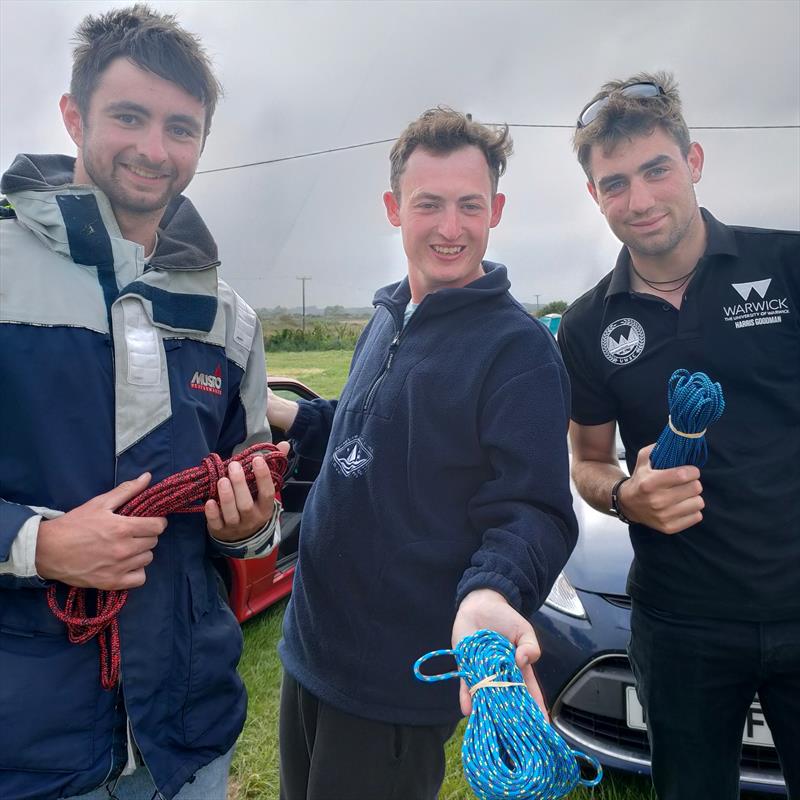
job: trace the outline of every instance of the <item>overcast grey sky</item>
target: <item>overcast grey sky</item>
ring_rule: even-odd
[[[800,6],[797,0],[713,0],[561,1],[306,2],[153,0],[156,9],[177,13],[184,26],[204,39],[225,89],[199,169],[210,170],[394,137],[424,109],[442,103],[473,114],[477,120],[517,125],[573,123],[581,107],[607,79],[626,77],[641,70],[669,69],[677,75],[689,126],[794,125],[794,130],[692,130],[707,152],[704,176],[697,189],[700,202],[728,223],[800,228]],[[187,191],[219,242],[223,275],[253,306],[299,305],[299,275],[308,275],[308,304],[368,305],[377,287],[402,277],[406,268],[399,233],[386,222],[381,196],[388,185],[388,143],[340,152],[239,169],[197,175]],[[573,300],[610,269],[619,247],[585,190],[583,176],[570,148],[570,130],[512,127],[516,152],[499,187],[509,197],[501,225],[493,231],[487,257],[509,265],[513,293],[522,301]],[[61,0],[0,0],[0,167],[5,170],[17,152],[74,152],[57,110],[59,95],[68,88],[72,32],[81,18],[125,3]]]

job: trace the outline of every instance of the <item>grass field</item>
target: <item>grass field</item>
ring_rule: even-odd
[[[250,697],[247,721],[234,758],[229,796],[229,800],[278,800],[278,704],[281,668],[276,649],[286,603],[282,602],[244,626],[245,649],[240,669]],[[337,397],[348,373],[351,351],[317,351],[268,353],[267,361],[269,374],[297,378],[325,397]],[[578,789],[570,795],[570,800],[588,800],[592,798],[607,800],[650,800],[654,798],[648,781],[620,775],[606,775],[601,785],[592,792]],[[463,724],[448,745],[446,777],[439,800],[473,800],[474,796],[467,786],[461,772],[460,753]],[[359,798],[359,800],[382,800],[378,798]]]
[[[348,350],[330,350],[326,351],[290,352],[267,352],[267,370],[269,375],[295,378],[308,386],[324,398],[337,398],[348,374],[352,351]]]

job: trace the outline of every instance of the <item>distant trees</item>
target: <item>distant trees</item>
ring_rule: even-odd
[[[361,322],[330,322],[325,321],[313,323],[305,332],[295,327],[286,327],[265,331],[264,340],[266,351],[290,351],[323,350],[353,349],[365,323]]]
[[[334,305],[332,306],[326,306],[323,312],[323,317],[345,317],[350,315],[345,308],[341,305]]]
[[[540,318],[548,314],[562,314],[566,309],[568,305],[566,301],[561,300],[557,300],[546,304],[537,310],[535,316]]]

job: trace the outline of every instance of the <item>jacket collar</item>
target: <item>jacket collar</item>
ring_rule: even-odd
[[[464,287],[454,288],[444,288],[425,296],[420,303],[424,302],[426,306],[435,308],[437,313],[445,313],[489,297],[506,293],[510,287],[506,266],[484,260],[482,264],[485,274]],[[395,312],[402,312],[411,300],[408,276],[401,281],[383,287],[376,292],[373,301],[374,306],[385,305]]]
[[[50,248],[79,262],[98,266],[97,258],[107,259],[110,249],[105,242],[109,237],[123,238],[108,200],[98,187],[73,184],[75,158],[63,155],[32,155],[20,154],[0,180],[0,188],[11,200],[18,218],[34,231]],[[159,226],[157,247],[150,261],[151,266],[163,269],[195,270],[215,266],[218,262],[217,246],[191,201],[181,195],[172,199],[165,211]]]

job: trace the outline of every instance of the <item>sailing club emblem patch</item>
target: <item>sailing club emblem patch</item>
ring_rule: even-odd
[[[645,333],[641,323],[631,318],[622,318],[611,323],[604,331],[601,338],[601,348],[604,355],[612,364],[623,365],[633,362],[642,352],[645,345]]]
[[[334,450],[332,457],[334,465],[343,476],[348,477],[360,476],[373,459],[373,452],[358,435],[345,441]]]

